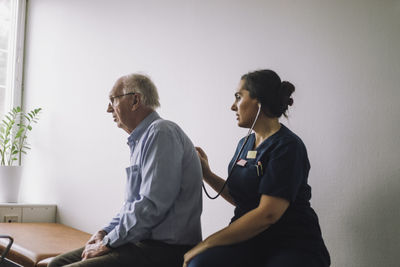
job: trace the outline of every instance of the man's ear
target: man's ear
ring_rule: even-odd
[[[141,103],[141,100],[140,95],[136,94],[134,95],[133,96],[133,100],[131,109],[132,111],[136,110],[140,107]]]

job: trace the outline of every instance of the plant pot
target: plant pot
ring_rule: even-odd
[[[7,202],[14,203],[18,202],[22,170],[22,166],[0,166],[0,203],[3,202]]]

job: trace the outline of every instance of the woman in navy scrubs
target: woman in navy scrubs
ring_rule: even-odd
[[[227,187],[223,187],[225,181],[210,170],[206,154],[201,148],[197,148],[202,164],[204,180],[219,193],[222,188],[221,196],[235,206],[234,215],[229,226],[211,235],[185,254],[184,266],[195,267],[253,266],[272,267],[324,267],[330,265],[330,258],[322,237],[317,215],[310,206],[311,188],[307,183],[310,166],[305,146],[299,137],[278,121],[293,103],[291,95],[295,89],[291,83],[284,81],[272,70],[260,70],[243,75],[235,95],[235,101],[231,108],[236,114],[239,127],[249,128],[253,127],[254,133],[249,136],[245,144],[245,138],[240,140],[233,158],[229,166],[229,170],[235,165],[227,181]]]

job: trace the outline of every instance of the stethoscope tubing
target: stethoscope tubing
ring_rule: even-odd
[[[203,181],[202,185],[203,189],[208,198],[213,200],[219,197],[225,188],[228,181],[238,160],[244,148],[247,143],[248,139],[252,132],[256,122],[258,119],[261,109],[261,105],[259,105],[258,111],[256,116],[251,127],[250,128],[240,149],[235,159],[231,168],[228,173],[228,176],[219,192],[215,196],[211,196],[206,189],[206,188]]]

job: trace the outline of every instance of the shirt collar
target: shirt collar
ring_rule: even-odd
[[[138,141],[144,132],[152,122],[160,118],[159,114],[155,111],[154,111],[151,113],[141,121],[137,127],[132,131],[128,138],[128,145],[134,144],[137,139]]]

